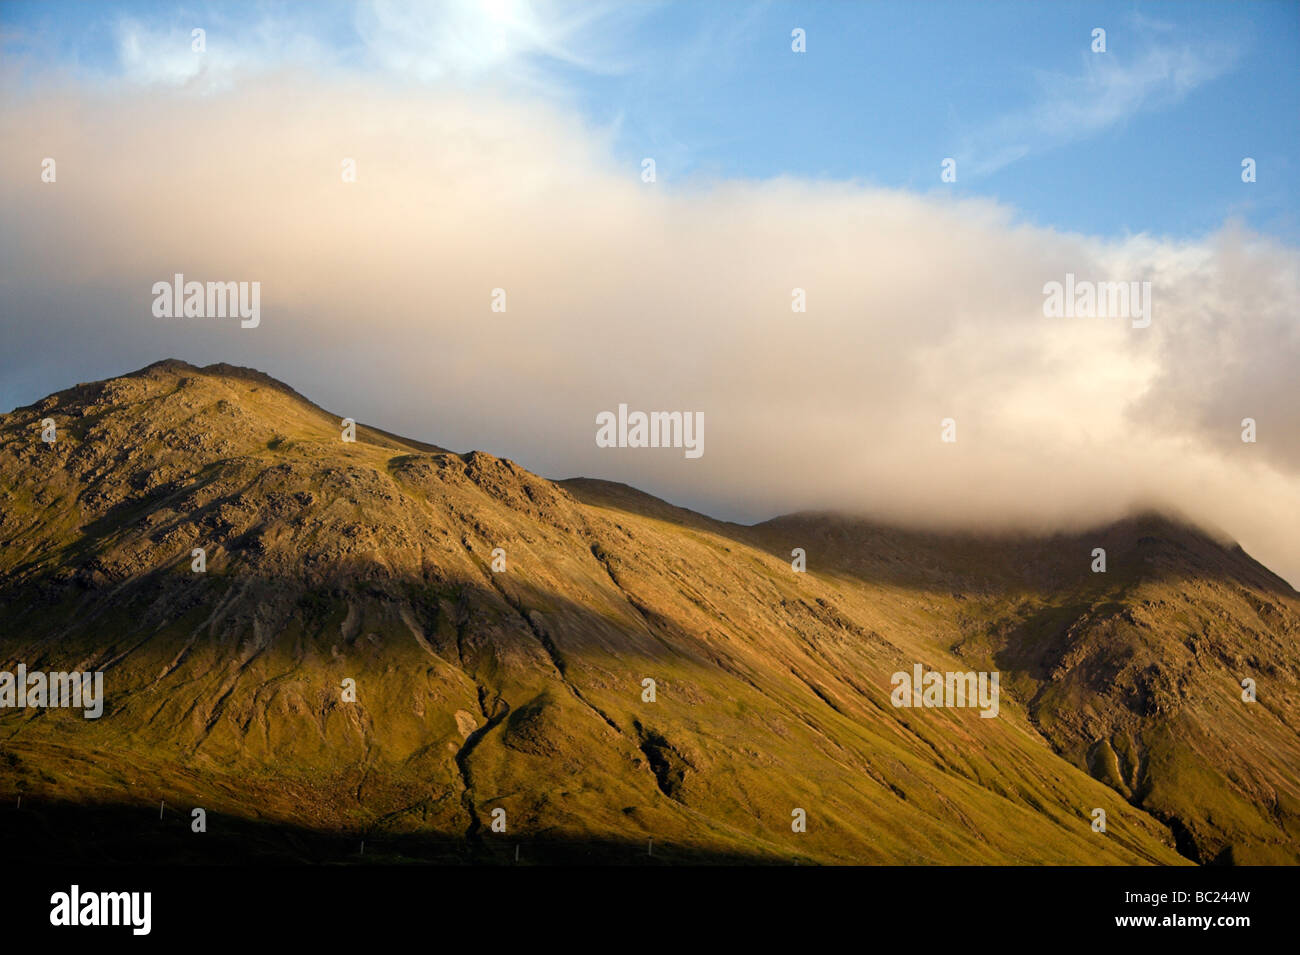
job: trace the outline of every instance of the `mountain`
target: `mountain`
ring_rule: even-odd
[[[341,440],[341,419],[256,370],[166,361],[109,381],[80,385],[0,417],[0,670],[104,671],[104,714],[97,720],[66,709],[0,709],[0,805],[0,836],[15,857],[58,851],[93,860],[181,859],[674,862],[1138,864],[1300,862],[1300,595],[1237,548],[1181,522],[1150,513],[1086,533],[1041,537],[922,533],[831,514],[793,514],[751,528],[712,520],[621,485],[582,479],[552,482],[483,452],[460,454],[358,424],[355,443]],[[893,706],[893,673],[924,670],[999,672],[999,710]],[[1092,548],[1107,548],[1107,573],[1090,571]],[[208,832],[191,832],[192,808],[206,809]],[[807,573],[793,572],[792,549],[806,549]],[[1241,700],[1244,677],[1256,680],[1258,701]],[[55,420],[56,441],[42,442],[42,420]],[[205,572],[192,570],[193,549],[205,550]],[[1105,810],[1106,831],[1093,831],[1093,810]]]

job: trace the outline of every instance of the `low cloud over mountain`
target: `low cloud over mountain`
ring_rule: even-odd
[[[255,85],[214,88],[13,84],[0,111],[0,163],[32,174],[3,177],[3,405],[27,404],[71,376],[92,380],[169,355],[254,365],[294,383],[333,409],[453,448],[486,448],[555,478],[580,474],[630,482],[727,519],[756,520],[804,506],[855,509],[888,519],[948,525],[1076,527],[1158,503],[1219,526],[1292,581],[1300,580],[1300,546],[1278,515],[1300,512],[1300,429],[1293,378],[1300,361],[1300,259],[1295,250],[1231,224],[1199,241],[1103,240],[1034,226],[991,200],[962,199],[960,185],[929,192],[800,179],[748,181],[683,178],[660,156],[655,182],[643,182],[641,164],[614,159],[609,133],[557,104],[335,76],[327,80],[289,70]],[[596,414],[619,406],[705,413],[709,446],[699,460],[669,450],[601,449],[595,444]],[[195,280],[261,282],[261,322],[154,318],[150,288],[178,273]],[[1124,318],[1045,318],[1042,287],[1069,274],[1090,282],[1151,282],[1151,327],[1135,328]],[[40,181],[42,158],[57,159],[57,182]],[[940,442],[940,420],[955,418],[957,442]],[[1258,442],[1242,443],[1242,418],[1256,419]],[[793,289],[805,290],[807,312],[791,311]],[[491,311],[493,289],[506,291],[506,312]],[[356,183],[342,181],[343,160],[356,160]]]

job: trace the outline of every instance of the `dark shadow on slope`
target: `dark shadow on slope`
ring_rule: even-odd
[[[471,865],[739,865],[794,864],[795,856],[784,859],[756,854],[716,851],[661,842],[520,837],[487,834],[473,841],[432,831],[371,836],[364,832],[327,831],[269,821],[260,821],[209,813],[205,832],[193,833],[189,809],[165,808],[160,819],[159,806],[54,802],[26,799],[20,809],[11,803],[0,809],[0,840],[6,865],[25,867],[32,865],[354,865],[397,864],[454,866]]]

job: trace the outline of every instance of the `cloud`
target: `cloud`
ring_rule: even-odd
[[[365,0],[327,17],[314,8],[267,8],[250,20],[219,9],[144,18],[123,15],[112,22],[114,60],[106,67],[94,69],[74,63],[84,81],[156,87],[185,87],[196,93],[230,89],[242,81],[288,70],[357,67],[402,83],[523,90],[560,99],[570,94],[569,80],[576,74],[614,75],[623,72],[634,59],[621,40],[654,7],[594,2],[580,4],[549,0]],[[23,39],[22,48],[29,49],[34,40],[16,35],[0,37],[7,46]],[[205,30],[203,51],[193,49],[193,29]]]
[[[428,82],[447,80],[475,80],[490,76],[534,85],[543,81],[538,61],[547,61],[593,73],[614,73],[618,68],[615,59],[603,55],[605,44],[597,39],[612,18],[626,18],[628,12],[606,2],[577,5],[546,0],[448,0],[444,2],[413,2],[409,0],[372,0],[357,7],[356,30],[374,58],[389,71]]]
[[[1228,72],[1238,60],[1239,51],[1232,43],[1208,41],[1151,44],[1133,54],[1114,51],[1081,54],[1081,70],[1074,74],[1039,72],[1033,103],[999,117],[966,134],[957,156],[961,167],[975,177],[990,174],[1026,156],[1042,153],[1097,136],[1143,113],[1170,107],[1201,86]]]
[[[186,87],[196,92],[224,91],[233,88],[239,77],[261,72],[322,64],[333,57],[314,37],[287,20],[266,17],[251,23],[234,23],[217,14],[207,14],[164,26],[156,21],[145,23],[130,17],[119,19],[114,26],[117,60],[113,81],[132,85]],[[193,34],[196,29],[203,29],[202,42]]]
[[[1300,350],[1292,318],[1300,308],[1298,252],[1232,225],[1201,242],[1172,243],[1142,236],[1116,242],[1024,225],[1000,204],[794,179],[643,184],[638,169],[611,160],[608,138],[566,111],[531,99],[285,74],[244,89],[196,96],[185,89],[26,92],[0,108],[0,163],[31,173],[1,180],[0,377],[29,401],[46,392],[171,357],[252,365],[279,377],[335,412],[450,447],[488,449],[550,476],[586,475],[621,480],[724,517],[753,520],[801,507],[840,507],[913,522],[989,526],[1075,526],[1157,500],[1227,531],[1273,568],[1300,582],[1300,548],[1282,516],[1300,512],[1300,445],[1293,386]],[[193,279],[262,282],[262,325],[153,318],[150,287],[178,271]],[[705,456],[689,461],[680,451],[597,449],[595,416],[622,403],[638,409],[705,412]],[[1069,273],[1087,281],[1151,281],[1152,326],[1136,330],[1127,319],[1046,319],[1042,286]],[[41,184],[34,154],[58,159],[58,183]],[[1239,420],[1257,418],[1259,443],[1241,442]],[[944,417],[957,419],[957,443],[939,441]],[[342,158],[356,159],[358,182],[341,182]],[[507,312],[491,312],[492,289],[507,290]],[[808,312],[791,312],[792,289],[806,290]]]

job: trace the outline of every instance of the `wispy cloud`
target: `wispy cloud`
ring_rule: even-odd
[[[1187,43],[1181,45],[1153,44],[1135,55],[1113,51],[1082,54],[1081,70],[1075,74],[1037,73],[1034,101],[1025,108],[1000,116],[967,135],[957,157],[964,174],[977,176],[990,174],[1016,161],[1097,136],[1119,126],[1140,114],[1166,108],[1179,102],[1197,88],[1228,72],[1240,58],[1237,46],[1218,42]]]
[[[620,7],[607,3],[573,4],[542,0],[449,0],[445,2],[421,2],[417,0],[373,0],[358,7],[355,20],[358,33],[377,62],[391,70],[423,81],[471,79],[491,75],[535,81],[545,60],[587,72],[613,73],[620,65],[606,50],[609,21],[625,15]]]
[[[123,17],[115,26],[117,61],[120,79],[132,85],[182,87],[202,92],[230,89],[240,77],[292,66],[320,65],[329,62],[334,56],[306,30],[299,29],[290,20],[266,18],[250,23],[229,22],[218,16],[203,15],[186,24],[174,21],[164,24]],[[196,50],[195,29],[203,29],[202,46]]]
[[[118,78],[133,84],[192,88],[202,92],[229,88],[242,75],[264,74],[295,66],[350,66],[418,84],[466,86],[481,85],[563,94],[562,74],[613,75],[626,68],[631,56],[616,38],[627,36],[629,25],[652,8],[648,5],[626,6],[600,2],[581,4],[551,0],[368,0],[334,19],[314,16],[311,8],[275,8],[251,23],[224,16],[220,9],[182,20],[170,14],[165,21],[123,17],[115,26]],[[205,28],[205,50],[197,53],[192,47],[192,29]]]

